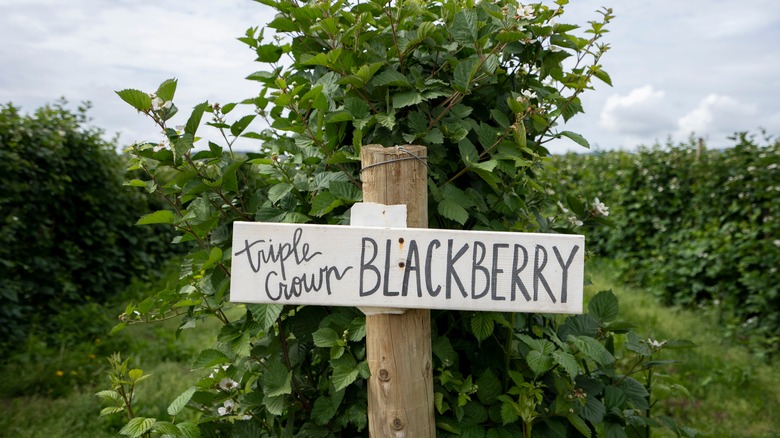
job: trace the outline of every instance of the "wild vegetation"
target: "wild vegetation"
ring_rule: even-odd
[[[611,227],[585,226],[589,248],[598,255],[624,260],[627,278],[653,287],[662,301],[668,304],[708,309],[716,314],[733,341],[749,343],[757,355],[767,355],[776,352],[780,339],[780,234],[780,141],[740,132],[734,137],[732,146],[725,149],[707,149],[703,142],[642,148],[637,151],[605,151],[582,155],[572,154],[555,157],[551,163],[557,170],[551,184],[557,184],[557,190],[576,200],[597,197],[610,206]]]

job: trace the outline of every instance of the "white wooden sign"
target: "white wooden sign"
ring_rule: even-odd
[[[584,268],[584,235],[569,235],[427,229],[236,222],[234,226],[231,283],[231,302],[272,303],[364,307],[386,307],[548,313],[582,313]]]

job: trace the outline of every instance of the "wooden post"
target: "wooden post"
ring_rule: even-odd
[[[430,316],[430,310],[410,309],[401,314],[388,314],[370,315],[366,317],[367,358],[371,373],[368,390],[368,415],[370,436],[376,438],[395,437],[434,438],[435,431]],[[426,163],[427,149],[422,146],[385,147],[376,145],[362,147],[361,155],[364,201],[390,205],[406,204],[407,208],[407,227],[427,228],[427,170]]]

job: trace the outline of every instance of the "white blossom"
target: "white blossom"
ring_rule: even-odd
[[[517,19],[533,19],[535,14],[535,8],[531,5],[524,5],[520,4],[517,10]]]
[[[170,101],[165,101],[161,98],[155,95],[152,95],[152,109],[156,111],[160,111],[164,109],[168,109],[172,106],[172,102]]]
[[[561,201],[557,201],[557,204],[559,208],[560,208],[563,213],[568,213],[569,211],[562,203]]]
[[[584,223],[575,216],[572,216],[568,218],[568,220],[572,225],[577,226],[582,226],[583,224]]]
[[[605,217],[609,215],[608,208],[606,205],[597,198],[594,198],[593,207],[597,216],[605,216]]]
[[[224,416],[229,415],[234,411],[235,407],[235,403],[233,400],[229,399],[223,403],[223,406],[218,408],[218,413],[220,416]]]
[[[226,377],[221,379],[219,383],[219,387],[224,391],[230,391],[238,387],[238,383],[235,381],[229,378]]]
[[[666,340],[660,341],[655,340],[651,338],[648,338],[647,340],[647,344],[654,348],[660,348],[667,342]]]

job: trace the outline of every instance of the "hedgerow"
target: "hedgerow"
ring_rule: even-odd
[[[694,142],[640,148],[637,152],[605,151],[583,155],[569,154],[555,158],[554,163],[566,177],[552,183],[573,197],[598,196],[610,206],[612,228],[586,227],[590,249],[602,255],[625,260],[629,278],[654,286],[665,303],[705,307],[714,310],[737,339],[750,338],[759,353],[773,351],[780,340],[780,317],[776,311],[780,304],[780,165],[780,141],[739,132],[733,139],[733,146],[723,149],[706,149],[704,143]]]

